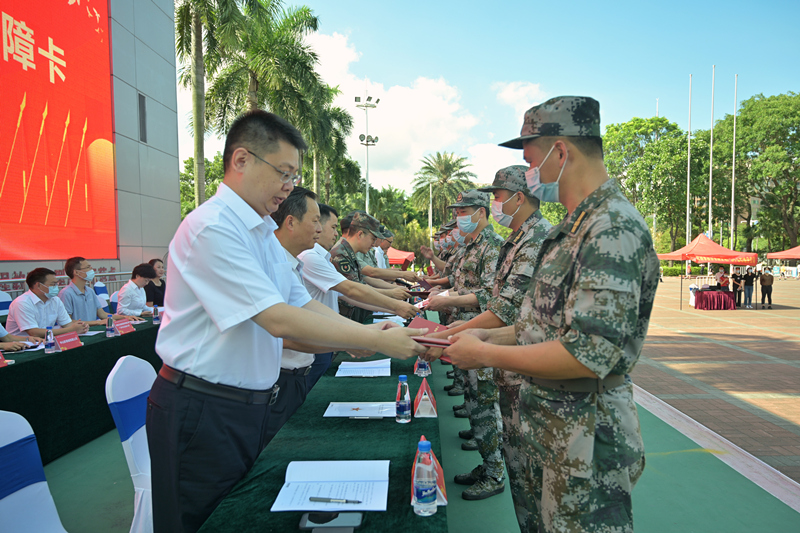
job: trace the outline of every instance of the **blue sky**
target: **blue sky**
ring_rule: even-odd
[[[585,2],[557,3],[508,1],[501,3],[452,1],[360,2],[348,0],[304,1],[320,18],[320,32],[308,40],[321,57],[319,69],[324,79],[344,91],[336,103],[351,110],[357,124],[349,146],[351,157],[364,165],[364,149],[355,138],[364,130],[364,112],[354,107],[354,97],[368,93],[383,100],[369,116],[370,135],[379,135],[379,145],[370,150],[370,181],[379,188],[386,185],[408,190],[421,158],[436,151],[452,151],[471,160],[479,182],[490,182],[497,168],[522,162],[520,152],[496,147],[498,143],[518,135],[523,110],[552,96],[567,94],[592,96],[600,101],[602,125],[627,121],[633,117],[654,116],[658,98],[659,113],[687,129],[689,106],[689,74],[693,74],[692,130],[711,127],[711,70],[716,64],[715,119],[734,112],[734,74],[739,74],[738,101],[760,93],[768,95],[800,91],[800,43],[796,26],[800,16],[800,2]],[[182,160],[191,155],[191,139],[185,132],[185,114],[190,110],[185,93],[179,94],[180,148]],[[207,139],[207,154],[222,148],[218,140]]]

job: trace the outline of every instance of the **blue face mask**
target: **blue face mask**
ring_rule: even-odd
[[[539,165],[531,168],[525,173],[526,182],[531,193],[542,202],[549,202],[554,203],[559,202],[559,182],[562,175],[568,159],[568,152],[563,165],[555,182],[545,184],[540,181],[540,168],[545,162],[554,149],[554,145]]]
[[[462,233],[466,234],[470,234],[474,232],[478,226],[478,222],[473,221],[474,216],[481,211],[477,210],[471,215],[457,216],[457,224],[458,228]]]
[[[50,299],[57,297],[59,293],[59,288],[57,285],[48,287],[42,284],[42,286],[47,288],[48,290],[46,296],[49,300]]]
[[[92,270],[90,270],[85,273],[86,277],[84,278],[86,282],[90,282],[94,279],[95,275],[95,272],[92,268]]]
[[[463,246],[465,243],[465,234],[463,233],[459,230],[453,230],[452,234],[451,232],[451,236],[453,239],[454,245],[456,244],[459,246]]]
[[[491,212],[493,218],[501,225],[505,227],[510,227],[513,218],[517,213],[521,207],[521,204],[514,213],[510,215],[503,213],[503,206],[510,201],[517,197],[515,194],[505,202],[501,202],[497,200],[492,201]]]

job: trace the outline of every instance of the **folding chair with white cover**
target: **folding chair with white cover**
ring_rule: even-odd
[[[6,411],[0,411],[0,532],[66,533],[60,519],[46,480],[36,439],[31,426],[22,415]]]
[[[11,296],[7,293],[3,291],[0,291],[0,316],[6,316],[9,314],[9,310],[10,304],[12,300]]]
[[[105,301],[106,305],[105,304],[104,309],[107,313],[110,312],[109,303],[109,299],[110,299],[107,287],[104,283],[97,281],[99,282],[95,282],[93,287],[94,291],[101,299]]]
[[[120,437],[135,489],[134,518],[130,529],[131,533],[149,533],[153,531],[152,518],[151,467],[145,426],[147,403],[147,398],[152,385],[156,378],[156,373],[150,363],[134,356],[129,355],[120,358],[108,376],[106,383],[106,397]]]
[[[116,313],[118,303],[118,299],[119,291],[116,291],[111,295],[109,303],[110,312],[112,313]]]

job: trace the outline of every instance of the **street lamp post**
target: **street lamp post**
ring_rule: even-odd
[[[361,103],[361,97],[355,97],[356,107],[363,109],[365,111],[366,125],[366,134],[361,134],[359,137],[360,143],[366,147],[366,158],[365,175],[366,183],[365,206],[365,211],[369,213],[369,147],[375,145],[378,141],[378,137],[373,137],[369,135],[368,128],[368,113],[369,109],[374,109],[380,101],[379,97],[373,104],[371,96],[367,96],[365,101]]]

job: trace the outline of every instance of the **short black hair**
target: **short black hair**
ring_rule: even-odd
[[[64,268],[66,276],[71,279],[73,278],[75,269],[79,266],[80,263],[86,260],[84,257],[77,256],[67,259]]]
[[[320,211],[320,222],[323,223],[332,215],[338,218],[339,214],[334,208],[325,204],[318,204]]]
[[[596,158],[603,159],[604,156],[603,149],[602,137],[596,136],[569,136],[562,137],[567,139],[585,156],[589,158]],[[554,136],[542,136],[534,139],[540,147],[547,145],[551,145],[559,138]]]
[[[135,279],[137,276],[140,277],[150,279],[154,279],[158,277],[153,266],[148,263],[143,263],[138,265],[132,270],[131,279]]]
[[[270,215],[279,227],[282,227],[287,217],[291,215],[301,221],[307,211],[307,198],[317,201],[317,195],[312,191],[302,187],[295,186],[288,197],[281,203],[276,211]]]
[[[147,263],[149,264],[154,267],[155,267],[156,264],[160,262],[162,263],[164,262],[162,259],[158,258],[153,258]]]
[[[39,267],[29,272],[26,278],[26,283],[30,290],[38,283],[44,283],[48,275],[52,275],[55,276],[55,272],[47,268]]]
[[[232,125],[227,135],[223,157],[223,169],[228,170],[233,152],[240,147],[244,147],[258,153],[261,157],[265,154],[273,153],[278,150],[278,142],[282,140],[292,145],[300,151],[306,150],[307,146],[300,131],[283,118],[260,109],[256,109],[245,113],[237,118]]]

